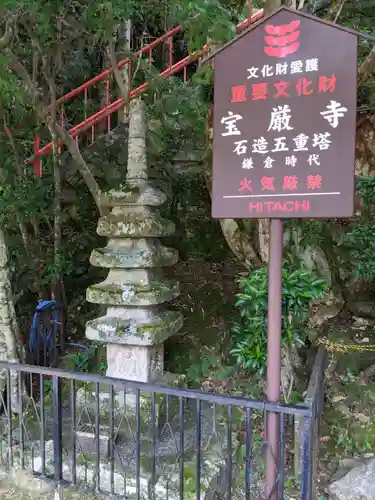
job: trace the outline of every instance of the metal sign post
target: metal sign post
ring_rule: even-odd
[[[302,13],[283,7],[242,34],[215,53],[214,120],[212,214],[214,218],[271,218],[269,262],[267,395],[269,402],[278,403],[280,399],[280,370],[282,319],[282,274],[283,218],[328,218],[349,217],[354,214],[354,185],[357,66],[357,35],[351,31]],[[266,499],[278,499],[277,483],[279,463],[279,416],[275,413],[267,415]]]
[[[282,323],[282,271],[283,249],[283,219],[271,219],[270,227],[269,254],[268,295],[268,324],[267,347],[267,401],[277,404],[280,400],[281,374],[281,345]],[[279,448],[280,434],[279,415],[276,413],[268,413],[266,423],[267,433],[266,437],[268,444],[266,452],[266,462],[265,466],[266,478],[266,498],[277,498],[277,490],[274,486],[277,484],[279,461]],[[275,493],[272,497],[272,495],[275,489]]]

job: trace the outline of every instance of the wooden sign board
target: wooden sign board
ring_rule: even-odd
[[[354,187],[357,77],[357,36],[340,28],[289,9],[282,9],[230,43],[215,56],[213,176],[212,201],[212,217],[217,218],[302,218],[351,217],[354,212]]]

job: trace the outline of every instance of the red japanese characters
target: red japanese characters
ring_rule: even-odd
[[[336,88],[336,76],[333,74],[329,76],[325,75],[318,76],[318,79],[299,78],[292,81],[281,80],[273,83],[263,82],[259,82],[248,85],[244,84],[233,86],[231,90],[231,103],[242,102],[249,100],[265,100],[269,98],[274,99],[288,98],[298,96],[298,97],[311,95],[315,93],[333,93]]]
[[[315,175],[309,175],[305,178],[299,179],[298,175],[288,175],[284,176],[280,183],[280,186],[276,184],[276,178],[273,176],[263,176],[260,178],[259,185],[261,187],[261,191],[276,191],[276,188],[280,188],[285,191],[296,191],[300,187],[304,187],[308,190],[320,190],[323,186],[323,179],[321,174],[317,174]],[[240,182],[239,193],[246,193],[253,192],[253,181],[245,177]]]

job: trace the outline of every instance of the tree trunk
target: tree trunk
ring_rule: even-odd
[[[8,263],[8,256],[4,233],[0,226],[0,360],[16,363],[23,362],[25,357],[24,354],[24,349],[19,329],[13,300]],[[17,412],[19,397],[18,373],[11,371],[11,392],[12,410]],[[0,370],[0,393],[2,395],[7,385],[7,375],[6,370]]]
[[[119,36],[118,37],[120,45],[120,50],[126,53],[131,51],[132,24],[131,20],[129,19],[122,22],[120,28]],[[124,87],[127,89],[127,95],[125,96],[126,102],[128,102],[131,89],[131,82],[132,78],[130,65],[125,65],[121,72]],[[125,110],[121,109],[118,114],[119,122],[123,123],[127,121],[129,106],[126,106]]]
[[[258,222],[258,236],[259,252],[262,262],[268,262],[269,258],[269,241],[270,231],[269,233],[270,225],[270,219],[260,219],[256,222]]]

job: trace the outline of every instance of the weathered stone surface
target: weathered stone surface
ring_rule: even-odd
[[[91,303],[128,306],[149,306],[161,304],[177,297],[180,293],[178,282],[167,280],[152,282],[141,284],[127,283],[121,284],[105,282],[93,285],[88,288],[86,292],[86,300]]]
[[[81,428],[76,430],[76,446],[78,450],[82,453],[89,453],[95,455],[97,451],[97,442],[95,431],[91,425],[86,425],[86,427],[81,425]],[[99,426],[99,451],[100,455],[104,458],[108,457],[110,453],[109,428],[105,426]]]
[[[113,209],[110,215],[99,218],[97,230],[98,235],[113,238],[122,238],[126,237],[137,238],[143,238],[164,237],[169,236],[175,232],[175,226],[173,222],[163,219],[158,213],[154,213],[148,208],[138,212],[128,210],[127,212],[122,213],[117,212]]]
[[[366,463],[353,468],[342,478],[331,484],[328,488],[328,493],[330,500],[375,500],[375,489],[374,485],[375,469],[375,460],[374,458]]]
[[[94,383],[92,387],[88,384],[77,391],[76,400],[76,405],[77,411],[82,412],[88,409],[94,416],[99,406],[100,418],[100,422],[107,422],[109,411],[111,404],[111,396],[109,392],[105,390],[99,392],[99,403],[96,402],[96,392]],[[123,386],[118,386],[114,392],[113,397],[113,409],[116,415],[121,416],[126,412],[128,419],[131,415],[135,416],[136,406],[136,391],[128,386],[125,391]],[[161,377],[154,381],[155,385],[161,387],[186,387],[186,377],[180,374],[176,375],[168,372],[164,372]],[[146,393],[142,391],[140,394],[140,411],[141,421],[146,422],[148,426],[151,422],[152,393]],[[155,414],[156,420],[155,424],[158,423],[161,407],[166,395],[159,393],[155,399]]]
[[[111,268],[142,268],[165,267],[174,265],[178,260],[178,252],[172,248],[165,247],[157,240],[147,240],[143,239],[137,239],[119,240],[117,244],[113,240],[109,240],[107,246],[101,249],[94,249],[91,254],[90,259],[90,264],[96,267]]]
[[[99,466],[99,476],[101,492],[110,492],[130,500],[148,500],[152,499],[157,500],[180,500],[180,476],[176,461],[176,451],[175,445],[170,451],[171,456],[166,455],[163,459],[164,474],[157,476],[155,487],[150,488],[151,471],[150,464],[142,456],[141,463],[140,477],[136,478],[134,467],[134,459],[128,464],[125,475],[118,470],[112,471],[108,463],[100,461]],[[227,469],[223,459],[214,447],[210,453],[206,453],[206,458],[202,461],[200,469],[200,485],[201,489],[200,500],[205,500],[212,498],[221,493],[217,484],[220,477],[227,478]],[[189,500],[196,500],[196,480],[195,448],[185,450],[184,479],[184,499]],[[97,483],[97,476],[95,466],[95,461],[87,462],[84,466],[78,463],[76,467],[76,476],[78,484],[82,482],[87,485],[94,487]],[[53,468],[53,441],[47,441],[45,447],[46,466]],[[234,500],[242,500],[244,496],[244,482],[242,477],[231,493]],[[63,476],[66,481],[72,481],[72,471],[70,466],[71,460],[66,458],[63,462]],[[42,472],[42,456],[36,456],[33,465],[33,470],[38,473]],[[212,487],[217,491],[212,491],[212,496],[207,496]],[[225,480],[224,480],[223,495],[226,495]],[[25,474],[24,482],[29,475]]]
[[[107,344],[107,364],[108,362],[107,376],[115,378],[138,381],[148,383],[152,383],[163,375],[164,368],[164,349],[163,344],[145,347],[143,346],[122,346],[115,344]]]
[[[102,204],[106,206],[115,207],[126,206],[130,205],[135,206],[153,206],[157,207],[165,203],[167,196],[162,192],[153,186],[150,182],[143,179],[130,179],[126,184],[120,185],[118,189],[113,189],[106,193],[101,194],[100,199]]]
[[[372,301],[351,300],[353,301],[348,301],[347,306],[347,307],[352,314],[361,317],[369,318],[374,319],[375,317],[375,312],[374,305],[373,301]]]
[[[157,315],[150,315],[142,320],[138,319],[116,317],[109,314],[105,316],[89,321],[86,328],[86,335],[88,339],[110,343],[125,345],[150,346],[163,341],[175,334],[181,329],[183,322],[183,317],[181,313],[173,311],[162,311]]]
[[[312,305],[311,310],[309,322],[309,328],[317,328],[324,324],[330,319],[336,317],[340,312],[343,307],[344,301],[341,297],[337,297],[331,290],[330,292],[326,293],[322,300],[317,302]]]

